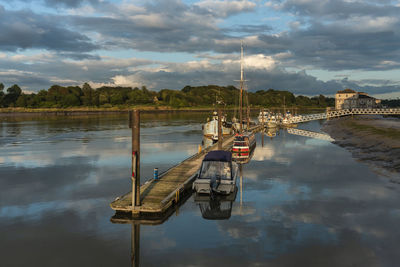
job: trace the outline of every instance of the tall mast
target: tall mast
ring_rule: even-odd
[[[284,116],[286,114],[286,110],[285,101],[285,96],[284,96],[283,100],[284,112]]]
[[[241,41],[241,73],[240,86],[240,90],[239,107],[239,111],[240,129],[240,133],[242,133],[242,125],[243,121],[242,114],[243,94],[243,87],[244,83],[243,74],[243,41]]]

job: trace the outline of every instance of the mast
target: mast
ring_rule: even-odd
[[[239,107],[239,111],[240,129],[240,133],[242,133],[242,125],[243,121],[242,114],[243,96],[243,87],[244,83],[243,74],[243,41],[241,41],[241,73],[240,86],[240,90]]]
[[[284,117],[286,113],[285,99],[285,95],[283,99],[284,113]]]
[[[248,98],[248,91],[246,88],[246,103],[247,111],[246,115],[247,119],[247,130],[249,129],[250,125],[250,108]]]

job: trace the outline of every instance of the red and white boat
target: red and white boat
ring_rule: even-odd
[[[236,134],[233,143],[232,151],[234,159],[235,158],[249,157],[249,156],[253,148],[256,146],[255,134],[253,133],[246,132],[242,134]]]

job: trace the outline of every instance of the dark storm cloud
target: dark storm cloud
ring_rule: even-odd
[[[41,89],[49,88],[52,84],[48,77],[40,75],[33,73],[20,71],[16,72],[17,71],[1,72],[0,70],[0,82],[4,84],[6,88],[14,84],[17,84],[23,88],[29,90],[33,90],[37,91]]]
[[[75,60],[86,60],[84,59],[91,60],[101,60],[101,58],[99,55],[95,55],[84,53],[74,53],[72,52],[70,53],[66,52],[66,53],[61,52],[63,53],[58,53],[58,55],[65,58],[69,58]]]
[[[362,69],[365,70],[383,70],[399,68],[400,62],[400,35],[398,29],[369,32],[360,32],[354,29],[343,27],[339,25],[327,25],[316,23],[306,29],[290,33],[287,37],[290,41],[287,49],[292,52],[296,63],[300,65],[310,65],[319,68],[330,70]],[[396,27],[400,27],[400,23],[396,23]]]
[[[226,28],[225,31],[229,33],[230,32],[242,33],[247,34],[258,34],[266,32],[270,32],[272,29],[273,28],[268,25],[239,25],[228,28]]]
[[[0,21],[0,50],[7,51],[16,51],[22,49],[34,48],[61,51],[88,52],[98,48],[98,46],[92,43],[90,39],[84,35],[65,28],[67,26],[62,23],[62,19],[56,16],[38,15],[28,10],[14,11],[6,10],[0,6],[0,15],[2,18]]]
[[[390,1],[302,1],[288,0],[286,1],[275,1],[274,8],[291,13],[300,22],[299,27],[292,27],[289,31],[279,35],[276,41],[280,49],[290,51],[293,56],[290,60],[298,66],[306,65],[327,70],[349,70],[353,69],[368,70],[383,70],[400,68],[400,21],[398,15],[400,11],[400,7],[395,5]],[[266,35],[258,36],[264,43],[268,51],[275,52],[280,50],[270,50],[270,36]]]
[[[101,35],[103,47],[112,48],[131,48],[143,51],[170,52],[201,52],[212,51],[224,53],[237,52],[240,46],[238,37],[231,37],[228,33],[230,29],[220,29],[217,25],[221,19],[243,12],[254,10],[255,4],[245,1],[230,2],[212,1],[207,1],[203,4],[188,5],[180,1],[153,1],[142,6],[136,11],[126,11],[121,8],[115,10],[112,17],[92,17],[82,16],[70,17],[71,24],[76,26],[79,30],[97,32]],[[266,31],[270,30],[269,26],[238,25],[233,31],[240,31],[248,33],[254,33],[258,30]],[[235,43],[231,45],[232,39]]]
[[[372,16],[374,17],[379,16],[398,15],[400,12],[400,7],[394,6],[392,1],[388,0],[352,1],[331,0],[325,1],[313,0],[315,1],[298,1],[294,0],[278,1],[272,1],[277,3],[280,10],[287,11],[296,15],[314,17],[319,19],[327,17],[333,19],[347,19],[353,16]]]
[[[93,31],[101,34],[103,46],[111,49],[117,47],[132,48],[143,51],[170,52],[185,52],[194,53],[199,52],[236,53],[239,49],[240,38],[245,38],[246,54],[253,54],[260,53],[270,55],[289,51],[292,56],[282,62],[288,61],[293,66],[310,66],[327,70],[359,69],[366,70],[383,70],[399,68],[400,62],[400,22],[395,15],[398,8],[385,6],[383,12],[378,8],[377,14],[372,14],[373,6],[367,7],[359,3],[350,3],[355,7],[345,11],[347,20],[340,20],[336,16],[328,23],[319,21],[318,16],[309,15],[307,24],[279,34],[267,34],[272,29],[267,25],[238,25],[227,28],[219,28],[217,24],[222,15],[211,12],[204,6],[189,6],[179,1],[174,1],[167,4],[163,1],[142,6],[143,10],[127,14],[119,9],[119,16],[109,17],[70,17],[71,23],[83,31]],[[360,13],[376,16],[371,18],[355,17]],[[246,36],[254,36],[256,40],[252,39],[246,40]],[[231,34],[240,33],[245,36],[240,37]],[[296,14],[292,9],[282,8],[282,10],[290,10]],[[322,13],[329,9],[324,7]],[[381,14],[386,17],[375,17]],[[338,13],[332,12],[332,16]],[[242,12],[247,10],[243,7]]]
[[[79,17],[73,18],[73,23],[79,28],[85,31],[95,31],[101,34],[103,40],[102,42],[105,47],[112,48],[133,48],[142,51],[171,52],[196,52],[213,50],[215,39],[221,39],[221,34],[213,29],[212,25],[202,24],[183,16],[179,18],[167,16],[159,13],[155,13],[150,15],[139,15],[131,20],[127,20],[122,18],[113,18]],[[200,19],[196,17],[192,19]]]
[[[54,7],[64,6],[70,8],[78,7],[82,5],[84,3],[89,3],[93,5],[97,4],[100,1],[96,0],[45,0],[45,3],[50,6],[56,6]]]

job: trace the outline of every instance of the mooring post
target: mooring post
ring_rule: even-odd
[[[218,150],[222,150],[222,144],[223,140],[222,131],[222,111],[220,107],[218,110]]]
[[[134,208],[140,205],[140,110],[134,110],[132,115],[130,116],[132,124],[132,212],[134,212]]]
[[[264,124],[265,117],[265,113],[262,109],[262,112],[260,112],[262,116],[262,127],[264,131],[265,123]]]

